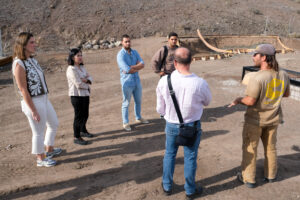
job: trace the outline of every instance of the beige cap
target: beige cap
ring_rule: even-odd
[[[275,55],[276,51],[273,45],[269,44],[261,44],[260,46],[259,44],[253,52],[251,52],[252,55],[257,54],[271,55]]]

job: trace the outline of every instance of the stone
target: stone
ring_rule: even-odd
[[[6,147],[6,150],[11,150],[13,146],[10,144]]]
[[[93,45],[93,49],[97,49],[95,50],[99,49],[99,45]]]
[[[100,45],[103,44],[107,44],[107,45],[111,43],[107,40],[101,40],[102,42],[101,41]]]
[[[88,43],[87,43],[82,47],[85,49],[91,49],[92,48],[92,44]]]
[[[108,49],[108,45],[100,45],[100,48],[103,49]]]
[[[93,45],[97,45],[98,43],[98,41],[96,40],[94,40],[90,43]]]
[[[114,44],[116,45],[114,46],[118,46],[116,47],[121,46],[122,42],[121,44],[121,41],[116,41]]]
[[[114,38],[110,38],[109,42],[111,43],[115,43],[116,41],[116,39]]]
[[[108,45],[108,48],[113,48],[117,46],[113,43],[112,43]]]

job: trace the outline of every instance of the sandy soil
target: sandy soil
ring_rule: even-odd
[[[0,137],[0,199],[115,199],[129,200],[184,199],[183,154],[182,147],[178,153],[174,178],[174,194],[168,197],[164,196],[160,186],[161,180],[165,138],[164,131],[164,122],[155,111],[156,102],[155,89],[159,78],[153,73],[149,63],[153,54],[162,44],[163,38],[146,38],[133,41],[133,47],[139,51],[146,64],[140,75],[143,87],[143,98],[142,111],[143,117],[149,119],[151,123],[146,125],[134,124],[132,132],[126,132],[122,129],[121,114],[121,92],[119,78],[119,73],[115,58],[118,48],[93,52],[84,52],[84,59],[88,70],[95,80],[92,86],[92,91],[90,109],[90,116],[87,126],[90,131],[97,136],[88,140],[92,143],[87,146],[74,145],[72,133],[73,110],[67,92],[67,83],[65,75],[66,65],[47,72],[46,77],[50,92],[49,97],[56,110],[60,123],[56,139],[56,146],[64,148],[64,152],[57,158],[58,166],[50,168],[39,168],[35,166],[35,158],[31,153],[31,132],[26,118],[20,108],[20,104],[15,95],[11,81],[11,72],[4,72],[0,73],[1,94],[0,119],[1,132]],[[242,143],[241,134],[245,107],[239,106],[229,109],[224,106],[232,101],[235,97],[244,93],[244,88],[240,83],[242,66],[251,65],[252,61],[250,55],[238,55],[231,58],[214,61],[193,61],[191,70],[208,81],[213,94],[213,99],[211,103],[205,110],[202,118],[203,136],[200,144],[198,166],[196,177],[197,183],[205,187],[201,199],[300,199],[300,138],[298,125],[300,109],[299,102],[289,98],[284,99],[282,106],[286,122],[278,128],[278,161],[279,165],[278,182],[270,184],[263,184],[263,149],[260,143],[257,166],[257,179],[258,187],[254,189],[249,189],[239,183],[235,177],[241,163],[241,147]],[[282,54],[278,55],[279,62],[283,67],[299,71],[300,58],[298,50],[296,53]],[[129,115],[132,124],[134,120],[132,101]],[[50,58],[53,54],[38,55],[39,60]],[[61,54],[55,58],[63,60],[67,54]]]

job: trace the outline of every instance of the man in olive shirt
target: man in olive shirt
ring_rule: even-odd
[[[250,77],[247,86],[245,97],[239,97],[234,100],[229,107],[239,104],[243,104],[248,106],[245,115],[245,121],[243,131],[243,144],[242,146],[243,152],[241,168],[242,168],[242,173],[238,173],[237,177],[239,181],[243,182],[248,188],[255,188],[255,183],[257,148],[260,137],[264,147],[265,155],[264,170],[265,182],[271,182],[275,181],[277,173],[276,138],[278,124],[282,122],[282,117],[281,102],[283,97],[288,97],[290,93],[290,85],[289,78],[286,72],[279,69],[278,63],[275,56],[275,48],[270,44],[262,44],[257,47],[253,53],[253,61],[255,66],[260,67],[260,70]]]
[[[177,44],[178,40],[178,36],[176,33],[172,32],[168,34],[168,45],[162,47],[156,52],[151,61],[151,64],[154,71],[156,73],[161,77],[167,74],[171,74],[175,69],[174,64],[174,55],[175,51],[178,47]]]

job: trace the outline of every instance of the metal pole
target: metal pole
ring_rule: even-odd
[[[2,42],[1,29],[0,30],[0,57],[4,56],[3,55],[2,48]]]

